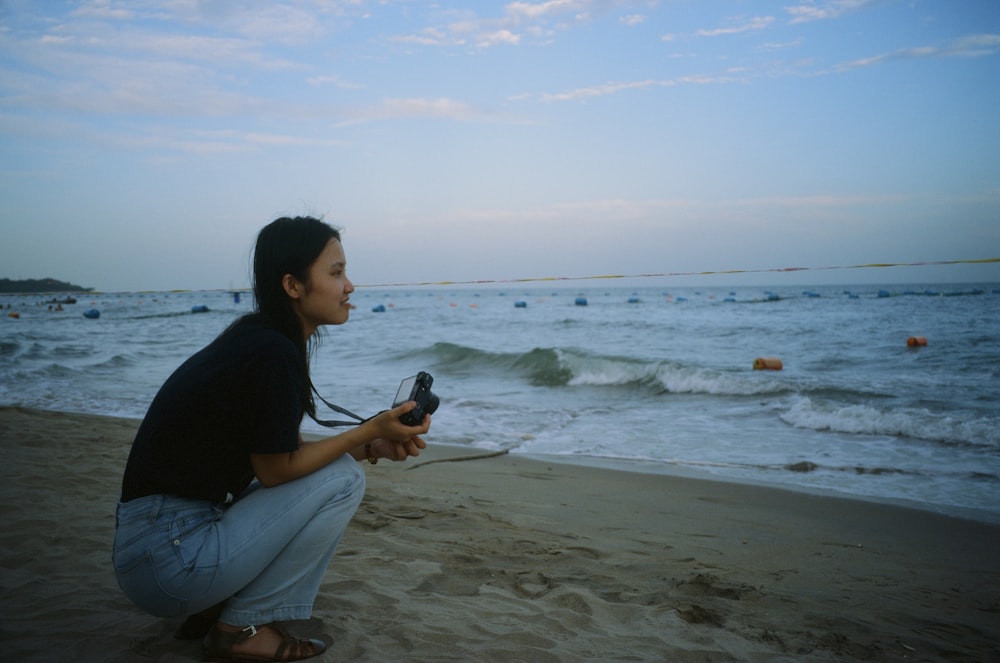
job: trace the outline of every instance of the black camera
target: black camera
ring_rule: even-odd
[[[400,417],[401,422],[410,426],[416,426],[421,424],[425,415],[434,413],[439,405],[439,397],[431,392],[433,377],[428,373],[421,370],[417,375],[404,379],[401,383],[394,399],[392,408],[409,401],[414,401],[418,404],[414,409]]]

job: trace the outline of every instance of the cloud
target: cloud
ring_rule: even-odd
[[[191,115],[202,117],[225,115],[251,108],[260,111],[261,101],[239,92],[231,92],[221,88],[216,73],[196,64],[165,59],[159,60],[133,55],[104,55],[85,50],[38,48],[27,47],[18,52],[21,67],[5,72],[0,88],[5,94],[16,92],[16,96],[8,98],[8,107],[32,111],[39,109],[96,115],[122,116],[132,114],[156,117]]]
[[[74,21],[44,26],[45,30],[39,35],[26,33],[17,37],[9,36],[2,45],[14,62],[21,61],[39,70],[48,71],[76,69],[73,78],[87,76],[95,67],[86,58],[97,58],[109,54],[135,60],[146,58],[175,61],[183,60],[204,63],[214,68],[231,65],[249,65],[262,70],[281,70],[297,68],[302,65],[270,53],[266,42],[239,36],[218,36],[202,34],[197,31],[168,31],[126,22],[113,23],[109,22]]]
[[[723,28],[719,28],[710,30],[706,29],[698,30],[695,35],[706,37],[710,37],[735,34],[756,30],[764,29],[771,25],[774,21],[774,17],[768,16],[762,17],[753,17],[748,21],[739,25]]]
[[[619,18],[619,22],[630,27],[638,25],[646,21],[647,16],[639,14],[630,14]]]
[[[804,40],[800,37],[787,42],[769,42],[758,46],[756,50],[766,52],[777,51],[789,48],[797,48],[803,45]]]
[[[161,138],[158,142],[160,147],[176,149],[187,152],[200,153],[239,152],[257,151],[266,148],[301,148],[334,147],[345,145],[343,141],[316,138],[312,137],[229,130],[219,130],[215,131],[198,131],[190,132],[190,138],[178,140],[166,140]]]
[[[118,46],[127,50],[138,53],[146,53],[155,57],[184,59],[206,63],[214,66],[232,64],[246,64],[262,70],[285,70],[301,68],[299,64],[283,58],[276,57],[265,51],[261,42],[239,38],[206,37],[194,35],[162,35],[131,32],[117,35]]]
[[[899,49],[894,51],[856,60],[839,65],[835,69],[839,71],[845,71],[872,66],[892,61],[903,60],[914,60],[937,57],[983,57],[995,54],[1000,50],[1000,34],[982,34],[963,37],[955,40],[943,46],[928,46]]]
[[[100,150],[122,150],[146,153],[153,159],[169,158],[167,153],[213,154],[251,153],[273,148],[294,148],[298,150],[345,146],[345,141],[312,135],[283,134],[231,129],[205,130],[179,128],[163,125],[150,125],[132,128],[126,131],[88,122],[83,118],[55,119],[46,116],[38,117],[0,114],[0,134],[28,138],[34,141],[47,141],[60,146],[71,143],[93,153],[95,147]]]
[[[944,49],[941,55],[952,56],[977,57],[991,55],[997,53],[1000,48],[1000,34],[980,34],[963,37],[951,43],[948,48]]]
[[[612,82],[599,85],[584,87],[558,93],[542,94],[542,100],[546,102],[554,102],[571,101],[610,95],[625,91],[646,89],[674,85],[674,81],[668,80],[642,80],[644,81]]]
[[[517,45],[520,41],[520,36],[506,29],[502,29],[491,33],[481,34],[477,40],[477,46],[480,48],[487,48],[501,44]]]
[[[471,106],[462,102],[442,97],[433,99],[421,98],[402,98],[385,100],[382,107],[385,111],[387,116],[396,117],[428,117],[462,119],[467,119],[475,114]]]
[[[545,102],[556,102],[573,101],[616,94],[622,92],[637,90],[642,90],[686,84],[700,85],[717,84],[727,84],[735,82],[740,79],[733,76],[688,75],[670,79],[650,79],[638,81],[608,82],[604,84],[574,89],[558,93],[548,93],[541,95],[541,100]],[[734,69],[730,73],[740,73]]]
[[[518,2],[512,2],[506,5],[505,9],[508,14],[514,17],[522,17],[534,19],[556,14],[564,14],[570,12],[584,12],[594,3],[588,0],[548,0],[540,3]]]
[[[235,11],[229,18],[230,23],[238,33],[257,40],[293,44],[313,41],[321,37],[327,32],[317,12],[284,3],[266,3],[252,11]]]
[[[336,21],[346,23],[368,17],[365,0],[297,0],[278,2],[271,0],[244,0],[240,2],[223,2],[216,0],[146,0],[142,3],[107,0],[85,0],[66,15],[73,19],[82,19],[91,24],[113,21],[124,23],[142,21],[150,25],[161,26],[174,23],[191,27],[193,32],[220,30],[263,42],[298,44],[313,42],[325,36]]]
[[[353,90],[364,88],[361,84],[356,83],[342,79],[339,75],[320,75],[307,78],[306,80],[309,85],[316,87],[331,85],[341,89]]]
[[[848,12],[853,12],[879,0],[835,0],[819,6],[813,3],[790,6],[785,7],[786,12],[792,16],[790,23],[794,24],[820,20],[835,19]]]
[[[444,97],[437,98],[394,98],[386,99],[378,106],[347,112],[345,119],[337,124],[338,128],[378,120],[415,119],[441,119],[457,121],[471,121],[479,119],[486,119],[487,116],[470,105],[460,101]]]
[[[460,44],[464,43],[464,39],[460,40],[456,40],[451,38],[448,33],[436,28],[426,28],[417,34],[403,35],[398,35],[389,37],[389,41],[398,43],[411,44],[422,46],[439,46]]]
[[[135,13],[131,10],[113,7],[110,0],[93,0],[82,4],[70,13],[71,16],[87,18],[109,19],[120,20],[129,20],[135,17]]]
[[[528,2],[518,1],[506,3],[500,15],[483,17],[473,15],[438,26],[427,27],[415,33],[393,36],[388,39],[393,42],[427,46],[466,46],[470,44],[479,49],[486,49],[501,45],[514,46],[521,44],[529,37],[536,43],[547,43],[555,33],[589,21],[595,13],[604,13],[621,4],[630,4],[619,0],[547,0],[542,2]],[[626,25],[635,25],[646,19],[637,13],[620,18]]]

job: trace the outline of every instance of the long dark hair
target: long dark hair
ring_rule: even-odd
[[[326,223],[313,217],[300,216],[278,218],[263,228],[258,235],[254,251],[252,280],[256,314],[290,339],[299,348],[305,379],[300,396],[304,412],[315,419],[315,405],[312,395],[312,384],[309,375],[309,345],[304,337],[304,329],[300,319],[292,307],[292,301],[285,291],[282,282],[285,275],[290,274],[300,282],[308,284],[310,268],[331,239],[341,240],[340,232]]]

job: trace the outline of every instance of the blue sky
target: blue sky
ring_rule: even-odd
[[[1000,255],[1000,7],[995,0],[642,1],[588,0],[426,2],[415,0],[176,0],[47,2],[4,0],[0,2],[0,278],[54,277],[106,291],[245,287],[250,249],[257,230],[277,215],[314,213],[343,228],[350,274],[358,284],[744,270],[993,258]],[[1000,281],[1000,266],[993,264],[755,274],[760,282]]]

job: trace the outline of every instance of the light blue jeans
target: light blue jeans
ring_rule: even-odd
[[[353,458],[347,455],[308,476],[268,489],[255,482],[229,506],[166,495],[153,495],[118,504],[113,561],[118,582],[125,594],[142,609],[159,617],[179,617],[189,615],[226,600],[220,621],[232,625],[261,625],[279,621],[308,619],[323,576],[341,538],[362,499],[365,488],[365,472]]]

